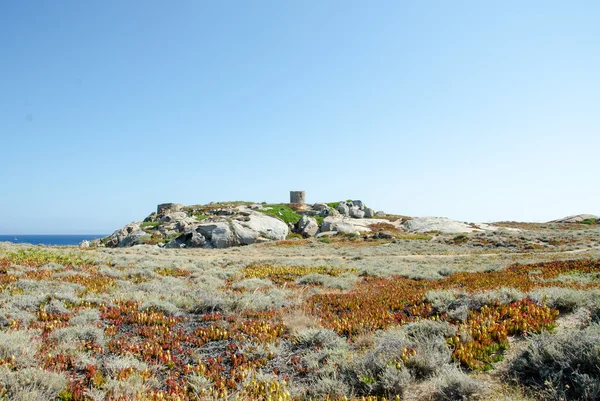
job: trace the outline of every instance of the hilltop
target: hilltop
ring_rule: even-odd
[[[105,238],[82,243],[82,247],[128,247],[138,245],[151,245],[167,248],[224,248],[281,241],[363,241],[385,243],[409,240],[430,241],[434,243],[466,246],[488,249],[502,248],[511,251],[546,250],[568,249],[569,245],[596,234],[582,229],[591,228],[599,223],[598,216],[586,215],[571,216],[545,223],[500,222],[491,224],[455,221],[444,217],[414,217],[390,214],[369,207],[359,200],[348,200],[335,202],[307,204],[303,203],[271,204],[247,202],[215,202],[204,205],[186,205],[175,203],[158,204],[157,209],[141,221],[129,223]],[[588,238],[592,244],[594,238]]]

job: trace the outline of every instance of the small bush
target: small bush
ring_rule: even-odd
[[[104,331],[96,326],[88,325],[90,326],[84,326],[68,327],[56,329],[51,333],[51,338],[55,340],[60,344],[65,344],[71,346],[77,346],[85,343],[92,342],[100,345],[104,345]]]
[[[408,369],[403,368],[399,368],[395,366],[387,366],[381,374],[379,378],[379,385],[383,393],[388,397],[402,396],[406,389],[413,379]]]
[[[349,393],[349,388],[346,383],[338,379],[327,377],[321,377],[311,384],[310,389],[310,395],[315,396],[319,399],[323,399],[329,397],[335,399],[340,398],[344,396]]]
[[[190,308],[190,313],[202,314],[218,312],[226,310],[226,300],[219,295],[207,293],[207,292],[200,291],[194,295],[195,304]]]
[[[317,328],[302,330],[295,338],[293,342],[296,349],[308,349],[316,347],[323,348],[334,348],[346,343],[344,339],[339,336],[335,331],[329,329]]]
[[[556,335],[544,333],[532,337],[528,346],[510,365],[510,374],[516,378],[522,383],[545,393],[548,399],[559,400],[595,400],[600,399],[600,338],[600,325],[593,324],[583,330],[575,329]]]
[[[30,401],[52,400],[57,399],[60,392],[64,389],[67,384],[67,380],[62,374],[50,372],[34,368],[28,368],[18,371],[12,371],[3,365],[0,369],[0,390],[4,391],[3,395],[9,400]]]
[[[69,321],[71,326],[82,326],[96,323],[100,321],[100,312],[96,309],[84,309],[72,317]]]
[[[581,306],[583,306],[590,300],[590,295],[585,291],[577,290],[568,288],[552,287],[546,287],[548,288],[543,288],[532,291],[529,295],[531,299],[541,304],[544,304],[552,308],[558,309],[564,312],[572,311]]]
[[[254,291],[258,289],[269,288],[273,286],[273,284],[270,280],[266,279],[256,278],[249,278],[232,284],[232,288],[237,289],[244,289],[250,291]]]
[[[439,376],[434,379],[433,384],[434,390],[431,398],[436,401],[447,401],[470,400],[478,399],[485,390],[485,386],[480,382],[470,377],[458,369],[453,367],[454,368],[445,369]]]
[[[32,366],[35,362],[35,355],[37,352],[40,344],[35,331],[24,331],[0,331],[0,359],[9,359],[14,358],[15,362],[18,366]]]
[[[169,316],[176,316],[180,314],[179,308],[170,302],[154,299],[156,300],[150,300],[143,303],[140,308],[141,311],[150,311],[161,312]]]
[[[516,289],[508,287],[499,288],[501,289],[472,294],[469,299],[469,309],[474,310],[480,310],[483,306],[499,304],[500,305],[508,304],[519,301],[526,298],[528,295]]]

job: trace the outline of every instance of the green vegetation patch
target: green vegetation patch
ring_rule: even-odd
[[[275,204],[273,205],[267,205],[261,212],[268,215],[273,217],[278,218],[283,221],[287,224],[292,223],[294,224],[298,222],[302,216],[294,211],[290,206],[282,204]]]
[[[35,248],[28,248],[30,249],[21,250],[7,254],[7,259],[14,264],[28,266],[41,266],[50,263],[55,263],[65,265],[77,266],[82,265],[90,265],[95,263],[76,254],[68,253],[63,254]]]
[[[199,221],[201,221],[207,219],[209,216],[205,214],[199,213],[198,214],[194,214],[193,217]]]
[[[285,282],[294,281],[300,277],[310,274],[320,274],[335,277],[345,273],[357,273],[356,269],[341,269],[328,266],[276,266],[260,263],[251,263],[241,271],[241,278],[246,279],[253,278],[268,279],[277,284],[282,284]]]
[[[144,222],[140,224],[140,226],[142,229],[147,228],[151,228],[149,229],[155,228],[158,226],[159,222],[157,221],[153,222]]]

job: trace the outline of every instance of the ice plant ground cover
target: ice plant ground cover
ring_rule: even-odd
[[[347,400],[562,399],[599,399],[600,355],[596,340],[600,337],[600,254],[593,241],[598,232],[593,226],[582,235],[575,234],[567,250],[539,253],[534,250],[483,253],[450,240],[437,248],[426,239],[360,244],[355,237],[326,243],[316,240],[292,239],[269,245],[223,250],[168,250],[147,246],[124,249],[90,249],[34,247],[0,244],[0,399],[119,400],[196,400],[209,399],[270,400],[311,399]],[[575,340],[585,352],[571,349]]]

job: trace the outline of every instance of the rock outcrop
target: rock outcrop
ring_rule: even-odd
[[[482,223],[477,224],[462,222],[443,217],[417,217],[405,221],[403,224],[407,231],[414,232],[425,232],[438,231],[442,233],[466,233],[484,231],[496,231],[498,227]]]
[[[366,207],[361,200],[343,201],[336,204],[318,203],[312,205],[279,205],[287,208],[287,214],[269,212],[269,208],[259,204],[229,203],[190,206],[174,203],[165,203],[157,206],[157,210],[145,218],[142,223],[137,222],[131,223],[103,239],[101,244],[95,243],[91,246],[123,247],[144,244],[154,244],[168,248],[223,248],[286,239],[291,229],[305,237],[315,236],[320,232],[330,232],[356,234],[370,231],[369,225],[381,222],[390,223],[386,220],[372,218],[375,214],[374,210]],[[290,213],[298,217],[288,221]]]
[[[551,221],[551,223],[579,223],[596,221],[596,223],[600,223],[600,216],[589,214],[578,214],[580,215],[569,216],[559,219]]]

